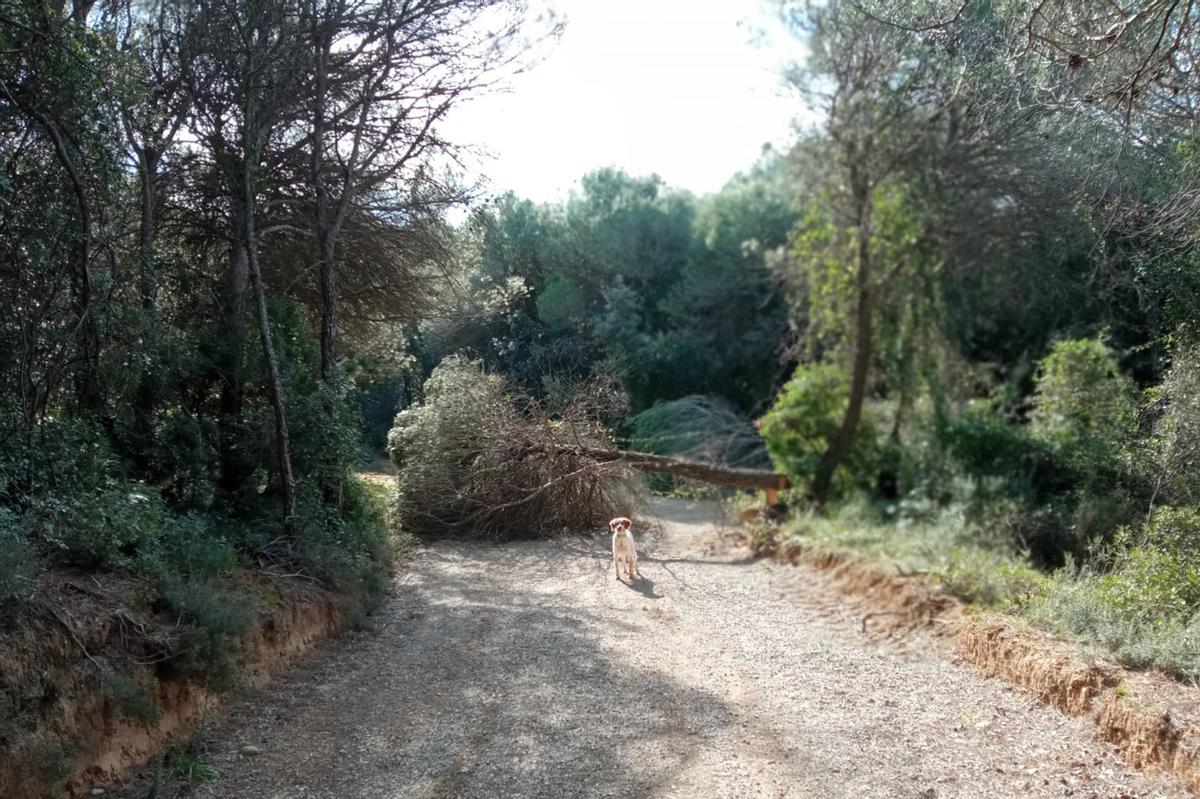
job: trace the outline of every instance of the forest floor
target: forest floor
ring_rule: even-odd
[[[1135,772],[1094,736],[1092,722],[1043,707],[1032,694],[983,677],[955,660],[947,642],[921,631],[898,637],[859,632],[864,609],[832,588],[820,571],[752,559],[721,524],[716,504],[656,499],[638,536],[643,578],[631,585],[614,580],[606,536],[492,545],[441,541],[424,546],[398,581],[396,594],[372,620],[373,629],[330,641],[269,687],[238,702],[202,735],[207,761],[221,776],[181,794],[202,799],[381,799],[405,797],[892,797],[907,799],[1058,797],[1109,799],[1188,796],[1173,778]],[[146,790],[132,785],[122,796],[142,797]]]

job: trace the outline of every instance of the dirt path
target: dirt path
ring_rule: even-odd
[[[635,588],[614,581],[602,539],[528,543],[500,547],[439,543],[422,551],[377,621],[378,631],[333,641],[263,693],[239,704],[229,718],[210,731],[212,763],[224,777],[195,790],[203,799],[398,799],[402,797],[897,797],[916,799],[955,797],[1173,797],[1187,794],[1170,780],[1133,773],[1091,735],[1089,723],[1043,708],[1029,697],[953,663],[938,643],[922,639],[901,642],[859,634],[860,611],[847,606],[809,570],[750,561],[718,542],[712,506],[660,501],[661,532],[641,537],[643,581]],[[239,754],[246,744],[261,748],[258,757]]]

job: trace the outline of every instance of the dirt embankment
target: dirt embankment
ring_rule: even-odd
[[[36,607],[0,624],[0,796],[10,799],[36,799],[58,790],[73,796],[86,794],[93,786],[114,783],[166,747],[187,737],[199,721],[220,703],[220,696],[201,683],[175,672],[170,650],[180,627],[172,620],[154,612],[147,586],[131,578],[62,571],[44,575]],[[260,685],[298,655],[343,627],[347,618],[344,600],[311,585],[265,578],[252,587],[266,608],[236,650],[239,678]]]
[[[862,600],[862,629],[892,630],[919,625],[932,625],[939,636],[951,641],[957,654],[991,676],[1035,692],[1041,702],[1071,715],[1091,717],[1098,737],[1115,745],[1126,761],[1134,767],[1151,771],[1165,770],[1178,776],[1192,792],[1200,794],[1200,691],[1157,673],[1134,671],[1082,654],[1070,645],[999,614],[973,614],[924,575],[905,575],[886,563],[855,554],[809,546],[795,540],[779,542],[768,538],[754,541],[757,551],[784,563],[802,563],[821,570],[839,590]]]

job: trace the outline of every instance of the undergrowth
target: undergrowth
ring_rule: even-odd
[[[857,499],[836,507],[824,516],[812,513],[798,514],[778,536],[827,548],[849,550],[889,560],[905,573],[926,573],[955,596],[972,605],[1017,615],[1042,628],[1086,646],[1098,647],[1125,666],[1159,668],[1181,679],[1200,680],[1200,542],[1200,513],[1183,509],[1161,509],[1148,525],[1122,527],[1111,546],[1097,550],[1082,564],[1071,563],[1048,574],[1033,567],[1027,554],[1015,549],[1003,536],[974,525],[959,507],[933,511],[926,507]]]

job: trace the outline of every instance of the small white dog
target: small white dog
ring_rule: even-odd
[[[616,579],[620,580],[621,564],[624,563],[627,578],[631,581],[639,578],[637,563],[637,556],[634,539],[631,533],[631,520],[624,517],[618,517],[610,521],[609,526],[612,533],[612,546],[613,560]]]

